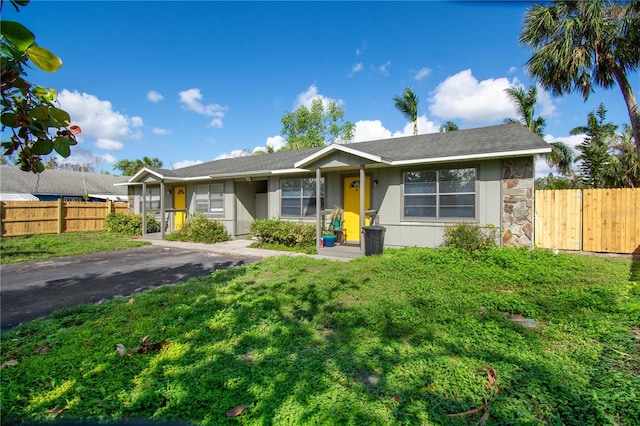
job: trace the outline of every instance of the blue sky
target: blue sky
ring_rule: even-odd
[[[496,124],[516,115],[503,89],[521,83],[526,89],[534,82],[526,75],[525,64],[532,53],[517,43],[523,17],[530,2],[480,1],[362,2],[72,1],[65,2],[36,0],[18,13],[5,1],[2,19],[17,20],[34,32],[37,43],[59,55],[65,65],[53,75],[37,70],[28,71],[31,82],[58,89],[61,106],[71,114],[73,124],[81,125],[80,143],[67,161],[85,162],[112,174],[115,160],[158,157],[168,169],[235,155],[269,145],[280,147],[281,116],[318,97],[340,102],[348,119],[357,125],[355,142],[412,134],[412,127],[395,108],[392,98],[410,86],[419,97],[419,133],[433,133],[449,119],[464,129]],[[562,140],[574,146],[581,138],[568,136],[572,128],[586,123],[587,114],[603,102],[609,111],[608,120],[620,125],[630,121],[618,86],[610,90],[597,89],[586,104],[578,93],[555,98],[540,90],[537,113],[547,118],[546,141]],[[637,96],[640,80],[637,72],[629,78]],[[543,161],[537,163],[538,176],[549,172]]]

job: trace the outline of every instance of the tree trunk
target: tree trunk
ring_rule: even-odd
[[[634,137],[634,141],[639,160],[640,162],[640,113],[638,109],[638,105],[630,84],[625,74],[618,66],[613,66],[613,73],[620,87],[628,109],[632,131]]]

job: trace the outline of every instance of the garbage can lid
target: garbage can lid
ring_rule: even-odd
[[[373,225],[364,227],[362,228],[366,230],[377,231],[384,231],[386,228],[384,226],[376,225]]]

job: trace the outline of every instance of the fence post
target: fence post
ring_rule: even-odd
[[[63,199],[59,197],[58,202],[58,226],[57,233],[59,234],[63,233],[64,227],[64,206]]]
[[[108,213],[113,213],[114,211],[114,206],[112,201],[111,200],[107,200],[108,210],[107,214]]]

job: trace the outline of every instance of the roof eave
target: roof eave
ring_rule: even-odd
[[[542,154],[551,152],[551,148],[539,148],[534,149],[515,151],[496,152],[477,154],[470,154],[454,156],[428,158],[392,161],[390,164],[396,166],[431,163],[438,163],[469,160],[484,159],[496,159],[518,157]]]

